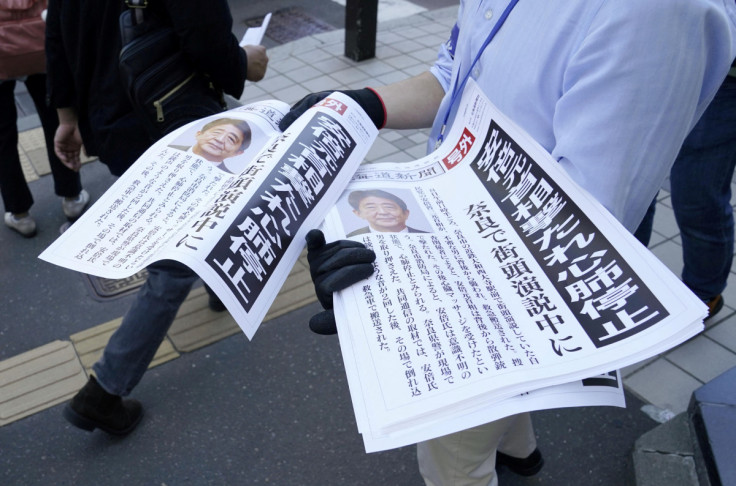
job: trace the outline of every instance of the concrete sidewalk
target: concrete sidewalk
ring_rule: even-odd
[[[293,103],[308,93],[320,90],[383,85],[423,72],[435,60],[437,46],[444,41],[454,22],[455,7],[425,12],[380,24],[376,58],[358,63],[343,57],[344,31],[338,30],[308,37],[269,50],[270,63],[267,77],[257,84],[247,83],[242,103],[274,98]],[[121,300],[117,306],[98,307],[70,326],[69,335],[59,335],[58,329],[15,339],[16,327],[27,325],[20,316],[0,327],[4,342],[0,343],[0,426],[4,427],[67,401],[85,381],[88,368],[97,358],[109,336],[120,321],[125,301]],[[627,390],[652,418],[661,421],[685,411],[693,390],[736,365],[736,279],[732,270],[723,310],[708,325],[705,332],[686,343],[662,355],[623,370]],[[152,366],[181,359],[184,355],[239,332],[231,317],[210,313],[202,288],[192,292]],[[682,267],[681,245],[667,190],[662,190],[659,198],[651,250],[678,276]],[[409,161],[425,155],[426,130],[382,130],[367,158],[368,163],[380,160]],[[301,308],[315,300],[303,258],[294,270],[267,318],[272,319]],[[37,260],[21,262],[6,255],[0,269],[4,298],[1,315],[16,315],[10,308],[26,301],[20,293],[24,287],[12,285],[13,279],[51,271],[35,269],[49,265]],[[45,159],[42,136],[39,128],[21,133],[20,144],[28,179],[49,186],[48,163]],[[8,253],[29,245],[47,244],[53,240],[53,231],[40,232],[38,242],[30,243],[6,229],[0,231],[0,242]],[[27,315],[37,324],[44,319],[42,312],[32,308]],[[82,174],[86,185],[87,175],[102,173],[98,169],[85,167]],[[68,285],[63,281],[45,282],[41,288]],[[69,276],[57,270],[58,279],[67,280]],[[82,284],[75,284],[82,294],[87,291]],[[109,314],[111,307],[118,310],[117,316]],[[107,185],[111,178],[100,175]]]

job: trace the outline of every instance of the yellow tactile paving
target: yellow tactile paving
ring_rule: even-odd
[[[18,142],[18,149],[24,174],[28,183],[37,180],[44,175],[50,174],[50,167],[46,151],[45,140],[42,127],[31,129],[19,133]],[[87,157],[83,152],[81,159],[83,164],[92,161],[96,160],[96,157]]]
[[[24,151],[19,150],[19,156],[21,164],[22,169],[27,182],[32,182],[38,180],[39,176],[36,172],[34,167],[30,160]]]
[[[99,358],[109,338],[121,322],[121,317],[70,336],[70,341],[56,341],[0,363],[0,426],[7,424],[70,399],[85,383],[92,366]],[[208,309],[208,296],[203,286],[193,290],[182,305],[167,336],[155,355],[151,368],[179,357],[181,352],[190,352],[241,331],[228,312],[216,313]],[[316,300],[308,270],[305,250],[290,273],[264,320],[272,319]]]
[[[177,350],[181,352],[190,352],[241,331],[232,317],[227,313],[216,313],[209,310],[208,305],[208,296],[203,286],[193,290],[182,305],[168,335]],[[316,300],[308,270],[306,259],[306,252],[303,252],[298,261],[294,266],[282,288],[263,321],[272,319]]]
[[[122,322],[122,318],[119,318],[75,334],[70,337],[84,369],[89,373],[93,364],[99,359],[106,344],[112,334]],[[176,358],[180,355],[173,347],[169,339],[165,339],[159,348],[150,366],[153,367]]]
[[[227,312],[219,313],[211,311],[208,307],[208,295],[202,286],[191,292],[187,299],[181,307],[177,316],[169,331],[168,335],[177,350],[181,352],[189,352],[225,338],[240,331],[234,320]]]
[[[56,341],[1,362],[0,363],[0,426],[4,425],[68,400],[88,380],[71,342],[66,341]]]

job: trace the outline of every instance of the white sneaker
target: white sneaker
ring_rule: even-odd
[[[26,217],[17,218],[10,212],[6,212],[4,218],[5,224],[12,229],[18,232],[25,237],[33,237],[36,233],[36,223],[30,215],[24,216]]]
[[[78,218],[83,212],[90,200],[90,196],[86,190],[82,189],[78,196],[74,199],[62,198],[62,209],[67,218],[74,220]]]

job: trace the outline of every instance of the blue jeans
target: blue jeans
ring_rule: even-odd
[[[726,286],[733,258],[734,242],[734,218],[731,203],[731,182],[736,164],[736,79],[729,76],[720,87],[714,99],[685,141],[671,171],[671,197],[673,209],[682,239],[684,264],[682,280],[700,299],[708,300],[722,293]],[[654,214],[654,201],[634,235],[645,245],[649,242]]]
[[[187,296],[198,277],[194,272],[184,265],[171,260],[163,260],[147,266],[148,278],[138,293],[135,301],[124,317],[120,327],[114,332],[105,348],[101,358],[93,367],[98,382],[109,393],[126,397],[141,379],[174,320],[179,308]]]

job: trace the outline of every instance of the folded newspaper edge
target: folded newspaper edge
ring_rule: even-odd
[[[616,391],[602,400],[594,387],[580,386],[583,381],[660,354],[702,331],[706,308],[658,259],[642,246],[592,196],[575,184],[543,148],[492,105],[471,80],[464,92],[458,114],[441,148],[414,162],[362,165],[323,225],[330,240],[352,236],[377,251],[376,274],[335,296],[335,313],[356,419],[368,452],[398,447],[472,427],[516,413],[555,406],[622,405],[623,389],[618,375]],[[406,230],[395,234],[354,230],[358,222],[349,204],[349,194],[379,194],[405,202]]]

